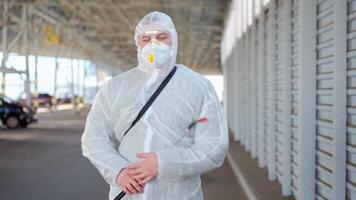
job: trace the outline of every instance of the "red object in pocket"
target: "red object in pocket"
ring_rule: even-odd
[[[205,117],[201,118],[197,121],[203,123],[207,121],[207,118]]]

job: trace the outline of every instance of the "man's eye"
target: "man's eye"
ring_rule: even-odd
[[[141,41],[147,42],[151,39],[148,37],[143,37],[142,36]]]
[[[157,39],[162,39],[160,40],[165,39],[167,38],[167,35],[163,34],[162,35],[158,35]]]

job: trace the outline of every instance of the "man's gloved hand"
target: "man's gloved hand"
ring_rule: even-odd
[[[139,184],[137,180],[136,180],[131,176],[129,174],[129,170],[126,168],[124,168],[119,174],[117,177],[116,181],[117,185],[119,185],[126,194],[134,194],[143,192],[143,184]]]
[[[151,153],[141,153],[137,154],[137,157],[142,159],[141,160],[135,163],[133,163],[127,166],[128,174],[136,180],[140,184],[145,184],[155,178],[158,174],[158,162],[156,154],[153,152],[149,152]]]

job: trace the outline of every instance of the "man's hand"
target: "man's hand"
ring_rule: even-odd
[[[116,181],[117,182],[117,186],[118,184],[126,194],[132,194],[139,193],[143,192],[143,185],[138,183],[132,176],[130,176],[128,172],[129,172],[127,168],[124,168],[119,174]]]
[[[148,153],[141,153],[137,154],[137,157],[142,159],[141,160],[135,163],[131,164],[127,167],[129,175],[139,182],[139,184],[145,184],[155,178],[158,174],[158,162],[156,154],[152,152]]]

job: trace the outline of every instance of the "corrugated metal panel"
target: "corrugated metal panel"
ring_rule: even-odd
[[[275,91],[275,110],[276,122],[275,126],[276,131],[277,157],[276,156],[277,162],[277,177],[282,184],[283,170],[283,158],[284,154],[283,147],[284,143],[283,136],[284,132],[283,131],[284,122],[283,117],[284,107],[283,109],[284,101],[284,92],[283,87],[284,83],[283,58],[284,54],[283,47],[283,30],[284,32],[283,23],[283,17],[284,19],[283,10],[283,0],[278,0],[276,6],[276,59],[275,80],[274,80],[276,90]]]
[[[229,70],[229,73],[232,75],[230,76],[234,76],[234,71],[235,71],[233,59],[233,52],[234,48],[232,48],[232,50],[226,62],[227,62]],[[231,116],[232,117],[234,117],[234,112],[236,104],[235,93],[235,88],[232,87],[230,91],[231,100],[232,104],[230,104]],[[230,128],[233,133],[235,134],[235,124],[236,124],[232,119],[231,121]],[[235,83],[234,83],[236,79],[232,79],[231,82],[231,84],[235,85]],[[236,119],[235,117],[234,119]]]
[[[267,145],[268,139],[268,129],[267,125],[268,109],[268,99],[267,99],[269,91],[268,90],[268,78],[267,74],[268,64],[268,42],[267,44],[268,38],[268,23],[269,25],[268,17],[269,15],[267,10],[264,17],[265,18],[264,23],[264,37],[263,35],[264,41],[264,51],[263,66],[264,70],[263,75],[263,80],[264,84],[263,85],[264,89],[263,98],[264,103],[263,104],[263,117],[264,123],[263,121],[264,127],[264,131],[263,129],[264,135],[263,133],[264,139],[264,152],[267,152],[268,147],[267,149],[268,143]],[[265,153],[263,158],[267,164],[267,153]]]
[[[264,146],[263,139],[264,135],[263,134],[263,118],[260,116],[263,116],[263,85],[262,80],[263,66],[261,56],[263,56],[263,38],[259,37],[261,36],[261,31],[263,31],[263,27],[260,26],[265,22],[262,22],[260,18],[259,17],[256,21],[256,63],[256,75],[257,79],[256,84],[256,107],[257,105],[256,125],[257,129],[256,130],[256,142],[257,150],[258,154],[259,166],[262,167],[262,162],[263,150]]]
[[[330,199],[332,196],[332,176],[333,170],[331,166],[333,157],[332,152],[333,138],[330,134],[332,129],[333,117],[332,113],[333,107],[333,71],[334,67],[333,56],[333,40],[332,36],[334,28],[333,15],[333,0],[317,0],[317,58],[316,75],[317,73],[316,82],[317,89],[316,106],[316,181],[316,196],[321,198]]]
[[[242,108],[243,110],[243,96],[239,94],[244,93],[243,88],[243,84],[242,67],[242,56],[241,45],[242,41],[240,39],[237,44],[238,44],[238,52],[237,57],[238,73],[237,79],[238,77],[238,83],[237,87],[239,88],[238,91],[239,105],[238,110],[239,108],[237,115],[238,113],[238,129],[239,133],[238,134],[239,138],[237,139],[241,142],[242,141],[243,133],[243,129],[242,125],[243,115]]]
[[[266,158],[267,166],[271,166],[270,165],[271,160],[268,159],[268,157],[270,149],[269,136],[269,121],[266,119],[269,119],[269,112],[270,108],[269,107],[269,97],[271,93],[270,83],[271,79],[269,74],[271,73],[269,59],[271,52],[268,45],[269,39],[270,41],[271,29],[270,23],[269,16],[270,18],[269,10],[266,11],[265,22],[265,28],[266,26],[265,33],[265,51],[264,55],[265,71],[264,75],[265,77],[264,92],[265,90],[264,99],[264,115],[265,123],[264,121],[266,139],[265,137]]]
[[[237,79],[237,82],[235,87],[237,88],[237,102],[238,100],[237,113],[234,115],[237,115],[237,119],[235,119],[235,123],[237,124],[237,132],[238,130],[237,136],[237,140],[241,141],[241,134],[242,130],[241,126],[242,114],[241,110],[242,108],[242,99],[240,94],[243,92],[242,89],[241,84],[242,86],[241,79],[242,81],[241,74],[241,68],[240,59],[241,55],[240,45],[241,41],[237,41],[236,44],[237,45],[235,51],[236,51],[235,56],[236,74],[235,78]]]
[[[246,31],[244,38],[244,47],[245,51],[244,56],[244,74],[245,94],[245,113],[244,111],[245,116],[245,120],[244,124],[245,128],[244,137],[244,144],[245,150],[248,150],[249,148],[249,138],[250,128],[249,124],[250,112],[250,92],[249,79],[250,81],[249,72],[249,38],[247,33]]]
[[[298,194],[298,174],[299,176],[298,167],[298,136],[299,138],[298,129],[298,122],[299,116],[298,112],[299,104],[298,106],[299,83],[299,79],[298,75],[299,73],[298,54],[299,56],[298,49],[298,44],[299,24],[298,17],[299,13],[298,0],[292,0],[292,25],[291,23],[292,29],[292,40],[291,49],[292,47],[291,54],[291,65],[292,69],[291,74],[291,97],[292,103],[291,124],[292,146],[291,144],[292,156],[291,161],[292,161],[291,165],[292,181],[292,189],[293,193],[297,198]]]
[[[233,68],[232,73],[235,78],[233,80],[233,86],[234,86],[232,90],[234,104],[232,108],[233,108],[233,118],[234,116],[233,123],[233,130],[234,138],[236,141],[239,137],[238,122],[239,118],[238,114],[239,112],[238,108],[239,102],[239,90],[238,85],[239,85],[238,73],[237,56],[236,56],[238,52],[237,51],[237,45],[235,45],[232,52],[231,53],[231,67]]]
[[[229,59],[227,59],[225,63],[224,70],[226,70],[227,78],[226,76],[227,85],[225,89],[226,89],[228,94],[226,102],[227,103],[227,107],[231,108],[233,103],[232,98],[232,86],[233,86],[231,74],[231,69],[229,61]],[[232,113],[231,109],[227,109],[227,113],[226,113],[228,117],[229,129],[233,122],[230,117],[232,117]]]
[[[347,142],[348,140],[347,147],[347,191],[346,193],[347,199],[356,199],[356,0],[348,2],[348,24],[347,47]]]
[[[249,66],[250,61],[249,58],[250,60],[249,54],[250,56],[250,39],[248,30],[245,34],[245,58],[244,69],[245,79],[246,99],[245,103],[246,109],[245,116],[246,114],[245,125],[245,144],[244,146],[246,151],[249,151],[250,149],[250,120],[251,110],[250,106],[251,90],[249,81],[251,77],[250,76],[250,64]]]
[[[235,102],[234,85],[234,80],[233,75],[234,77],[234,71],[233,60],[231,54],[230,55],[225,62],[226,64],[226,68],[229,80],[228,81],[229,85],[230,83],[230,87],[227,88],[229,93],[228,99],[227,103],[229,108],[227,111],[227,115],[232,118],[230,119],[229,120],[229,127],[231,130],[231,131],[235,132],[235,125],[234,118],[235,120],[234,113]]]
[[[275,67],[276,63],[275,58],[275,46],[276,32],[275,1],[271,1],[268,13],[267,40],[268,51],[267,58],[268,58],[267,73],[266,71],[267,79],[268,90],[267,97],[267,108],[268,110],[266,118],[267,122],[267,129],[268,127],[267,135],[268,139],[267,140],[268,167],[269,179],[273,180],[277,177],[276,166],[276,143],[275,118],[275,86],[274,82],[275,78]]]
[[[247,37],[247,47],[246,51],[248,51],[247,55],[247,62],[246,69],[247,67],[247,72],[248,80],[247,78],[248,92],[248,118],[247,122],[248,124],[247,135],[246,150],[251,152],[252,140],[252,127],[254,126],[253,115],[253,111],[252,113],[253,107],[253,105],[251,101],[253,97],[252,94],[253,96],[252,89],[253,91],[252,85],[252,81],[250,80],[254,80],[254,77],[252,75],[252,64],[251,66],[252,60],[253,58],[251,54],[252,50],[252,30],[251,25],[249,28],[248,26]]]
[[[257,55],[258,49],[257,51],[258,45],[258,25],[257,27],[258,22],[254,19],[251,29],[251,79],[249,79],[254,81],[250,81],[251,85],[251,109],[252,107],[251,114],[251,146],[251,152],[252,158],[257,158],[258,146],[257,132],[258,128],[258,100],[257,102],[258,97],[257,94],[258,94],[257,90],[258,74],[257,66],[258,54]]]
[[[243,128],[243,132],[242,143],[245,147],[246,149],[248,137],[248,114],[249,110],[248,105],[249,100],[248,91],[249,91],[248,86],[248,65],[247,58],[248,60],[247,52],[248,54],[247,38],[247,34],[244,34],[242,38],[242,43],[243,47],[242,48],[244,49],[242,53],[242,65],[243,85],[243,90],[245,95],[243,95],[243,124],[242,122]]]
[[[258,148],[259,156],[258,154],[259,167],[265,167],[266,163],[266,145],[265,140],[266,136],[265,127],[265,115],[264,117],[265,109],[265,73],[266,59],[265,55],[266,51],[265,44],[266,46],[266,32],[265,13],[263,10],[258,24],[259,29],[258,30],[258,35],[259,45],[257,49],[258,49],[258,71],[257,69],[258,75]]]

